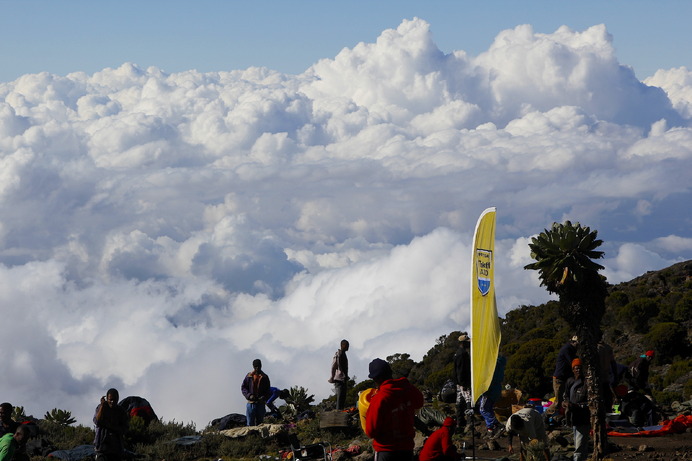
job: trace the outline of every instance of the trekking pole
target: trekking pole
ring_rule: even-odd
[[[471,407],[471,409],[467,409],[466,412],[467,421],[471,421],[472,444],[472,457],[471,459],[475,460],[476,458],[476,453],[475,432],[474,415],[474,411]]]

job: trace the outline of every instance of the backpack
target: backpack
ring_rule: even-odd
[[[445,403],[456,403],[456,396],[457,392],[456,387],[453,380],[448,379],[444,384],[438,395],[439,400]]]

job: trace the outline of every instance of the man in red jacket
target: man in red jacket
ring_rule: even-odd
[[[461,455],[457,451],[456,447],[452,441],[452,436],[455,432],[456,422],[453,418],[447,417],[444,421],[442,426],[438,429],[427,439],[419,456],[419,461],[456,461],[461,459]]]
[[[415,411],[423,406],[424,400],[422,393],[404,377],[396,379],[392,379],[392,370],[388,363],[382,359],[376,358],[369,365],[369,378],[374,380],[378,388],[376,392],[371,398],[366,417],[366,434],[373,439],[373,447],[375,451],[375,461],[409,461],[413,459],[414,438],[415,434],[414,421]]]

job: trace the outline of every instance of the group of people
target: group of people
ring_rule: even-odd
[[[5,402],[0,405],[0,461],[11,461],[17,454],[21,453],[29,436],[29,430],[27,426],[17,423],[12,417],[14,408],[12,404]],[[18,456],[14,459],[29,459],[24,453],[22,456]]]
[[[559,351],[553,378],[553,386],[555,397],[555,403],[552,411],[564,414],[567,424],[572,427],[575,449],[573,461],[587,460],[589,435],[591,428],[590,411],[588,405],[586,383],[582,360],[577,356],[578,336],[573,336]],[[655,354],[651,349],[636,359],[628,366],[619,365],[615,360],[612,347],[605,343],[601,336],[597,345],[600,374],[599,379],[601,393],[600,398],[607,412],[610,412],[614,402],[624,398],[625,404],[632,404],[640,398],[647,402],[653,401],[649,378],[649,366]],[[628,385],[628,393],[624,397],[618,394],[616,387],[624,380]],[[649,426],[655,422],[648,420]]]

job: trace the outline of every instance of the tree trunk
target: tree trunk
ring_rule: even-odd
[[[591,428],[593,432],[593,443],[594,449],[591,460],[600,460],[604,458],[607,453],[607,435],[605,421],[605,410],[601,392],[602,383],[600,381],[600,360],[597,347],[598,340],[601,336],[599,325],[581,325],[576,328],[577,334],[579,338],[579,354],[583,362],[583,367],[585,374],[588,398],[588,405],[591,417]]]

